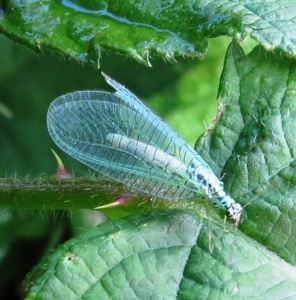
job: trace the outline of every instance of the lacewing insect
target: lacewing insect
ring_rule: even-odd
[[[108,84],[115,88],[116,94],[102,91],[80,91],[67,94],[59,97],[52,102],[49,108],[47,116],[47,124],[50,135],[55,143],[64,151],[81,162],[105,176],[122,183],[132,188],[157,198],[174,200],[204,196],[209,198],[214,203],[225,209],[227,214],[235,223],[239,224],[242,206],[225,193],[223,185],[200,155],[183,140],[172,128],[157,116],[126,88],[103,73]]]

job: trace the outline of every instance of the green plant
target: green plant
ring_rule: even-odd
[[[157,201],[154,208],[137,193],[131,193],[135,199],[126,206],[103,210],[112,220],[84,232],[65,243],[44,259],[28,277],[30,288],[28,299],[72,298],[129,299],[212,299],[249,298],[268,299],[272,298],[281,299],[295,296],[295,179],[295,150],[294,133],[295,124],[294,85],[295,63],[294,21],[296,12],[292,1],[273,2],[268,4],[264,1],[212,2],[165,1],[80,2],[30,1],[1,1],[0,32],[36,49],[51,48],[82,62],[98,66],[102,49],[113,50],[151,66],[150,56],[154,54],[173,61],[178,55],[188,57],[203,56],[207,46],[208,38],[226,34],[239,40],[249,35],[258,45],[244,51],[236,41],[232,42],[227,50],[218,93],[218,108],[215,120],[206,133],[199,138],[195,147],[216,173],[224,175],[225,190],[245,207],[242,224],[237,228],[223,221],[223,212],[211,206],[206,199],[193,199],[176,202]],[[36,179],[2,179],[0,194],[3,208],[63,209],[93,208],[101,204],[110,203],[114,197],[127,192],[125,188],[106,180],[87,177],[64,181],[44,177]]]

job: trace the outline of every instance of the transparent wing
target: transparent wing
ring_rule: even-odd
[[[105,74],[103,72],[102,74],[109,85],[111,85],[116,91],[115,95],[122,100],[120,105],[125,105],[135,111],[140,111],[147,116],[147,119],[154,120],[153,123],[159,125],[164,133],[163,139],[160,141],[157,136],[154,140],[153,135],[150,141],[152,145],[161,149],[168,152],[169,154],[174,155],[180,159],[189,167],[194,161],[196,166],[202,165],[204,167],[208,169],[208,172],[213,174],[211,169],[199,154],[195,151],[185,142],[183,138],[178,135],[169,125],[156,115],[138,99],[136,95],[135,95],[123,86]],[[164,143],[165,147],[160,143],[163,141],[167,141],[167,143]],[[173,144],[170,140],[174,140]],[[178,150],[176,153],[176,147]],[[195,167],[194,165],[191,167]]]
[[[121,94],[113,94],[105,92],[95,91],[74,92],[57,98],[50,106],[47,117],[48,130],[52,138],[61,149],[83,163],[104,175],[138,190],[156,197],[173,200],[193,197],[197,194],[207,194],[195,183],[196,179],[192,179],[191,169],[204,168],[211,172],[200,156],[165,123],[140,102],[136,97],[123,87],[119,85],[122,90]]]

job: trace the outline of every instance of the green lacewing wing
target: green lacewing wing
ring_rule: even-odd
[[[242,206],[234,201],[223,189],[223,184],[216,176],[201,156],[180,137],[170,126],[157,116],[126,88],[103,73],[106,80],[117,92],[113,93],[101,91],[80,91],[67,94],[59,97],[52,102],[49,108],[47,116],[47,124],[50,135],[58,147],[76,159],[105,176],[122,183],[134,189],[155,197],[170,200],[174,200],[204,196],[210,199],[216,204],[225,209],[227,214],[235,223],[239,223],[242,210]]]

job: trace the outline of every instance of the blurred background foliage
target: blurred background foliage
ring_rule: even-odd
[[[101,60],[101,70],[77,63],[47,50],[38,55],[27,48],[13,42],[4,36],[0,36],[0,154],[0,177],[37,177],[43,174],[53,174],[57,166],[50,149],[55,149],[69,170],[75,174],[80,175],[88,169],[59,151],[49,137],[46,126],[46,112],[51,101],[59,95],[78,90],[92,89],[111,90],[103,80],[99,71],[103,71],[132,91],[150,107],[167,121],[171,126],[193,146],[200,134],[206,130],[216,113],[216,98],[224,55],[230,39],[222,38],[211,40],[209,51],[204,60],[180,60],[176,63],[151,58],[152,68],[148,68],[127,58],[110,53],[103,53]],[[38,262],[41,256],[78,231],[97,222],[97,214],[82,212],[11,211],[4,208],[0,212],[0,299],[19,299],[23,298],[22,281],[27,272]],[[12,197],[11,201],[18,201]]]

